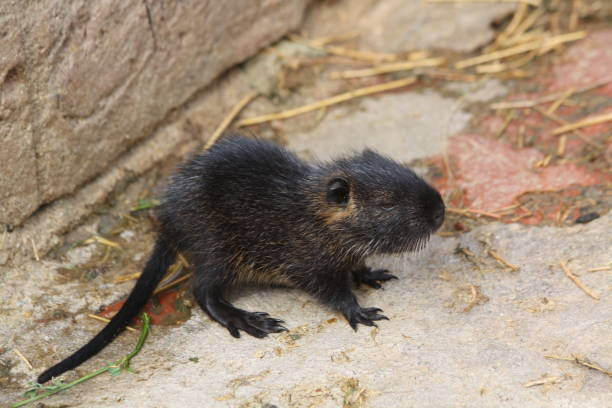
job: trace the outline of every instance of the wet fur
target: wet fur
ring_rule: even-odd
[[[305,163],[283,148],[265,141],[233,134],[224,138],[209,150],[192,157],[172,178],[157,212],[160,223],[158,241],[144,272],[121,310],[97,336],[75,353],[39,376],[38,382],[42,383],[80,364],[104,348],[137,314],[179,252],[186,256],[194,268],[193,288],[196,301],[209,316],[227,328],[234,337],[240,337],[240,330],[257,337],[285,330],[281,321],[261,312],[248,312],[234,307],[224,298],[227,288],[250,283],[290,286],[304,290],[326,305],[342,313],[355,330],[358,324],[373,326],[377,320],[387,319],[378,308],[362,308],[357,302],[351,288],[354,282],[380,287],[380,282],[396,278],[382,270],[373,271],[365,266],[365,258],[376,253],[394,253],[421,249],[443,220],[444,206],[439,193],[408,168],[372,151],[326,163]]]

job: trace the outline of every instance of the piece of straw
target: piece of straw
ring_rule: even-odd
[[[522,385],[526,388],[536,386],[550,384],[554,384],[559,382],[567,378],[566,376],[546,376],[546,375],[538,379],[527,382]]]
[[[543,103],[556,101],[568,91],[566,90],[560,92],[556,92],[542,97],[531,100],[526,100],[502,102],[498,102],[491,105],[491,109],[497,110],[519,108],[530,108]],[[612,81],[612,76],[607,78],[577,89],[573,93],[574,95],[586,92],[608,84]]]
[[[119,244],[113,241],[107,239],[100,236],[94,236],[84,241],[84,243],[89,244],[95,242],[99,243],[108,247],[110,247],[120,249],[121,247]]]
[[[577,129],[611,121],[612,121],[612,112],[609,113],[595,116],[584,119],[580,121],[559,127],[553,130],[553,135],[557,135],[572,131]]]
[[[557,123],[563,125],[567,125],[568,123],[567,121],[561,118],[553,113],[548,113],[548,111],[543,109],[539,106],[536,105],[531,108],[537,111],[544,116]],[[586,143],[598,149],[602,149],[603,147],[597,143],[590,140],[583,132],[578,129],[576,129],[571,132],[574,134]]]
[[[88,314],[87,316],[93,319],[97,320],[107,323],[111,322],[110,321],[110,319],[104,318],[104,317],[93,314]],[[125,328],[130,331],[134,332],[138,332],[139,331],[130,326],[126,326]]]
[[[447,207],[446,210],[447,212],[452,213],[463,215],[470,215],[468,214],[480,215],[492,218],[497,219],[501,218],[501,215],[485,211],[474,209],[466,209]]]
[[[303,114],[346,101],[352,99],[403,87],[413,84],[417,81],[416,77],[410,77],[399,80],[392,81],[372,86],[361,88],[334,96],[314,103],[309,104],[293,109],[276,113],[240,120],[236,125],[238,127],[243,127],[271,121],[276,120],[289,118]]]
[[[350,70],[339,72],[332,72],[329,76],[333,79],[343,79],[363,77],[371,76],[394,72],[404,71],[422,67],[435,67],[444,63],[445,58],[429,58],[418,60],[384,64],[379,65],[372,68],[354,70]]]
[[[604,369],[598,364],[591,361],[585,357],[582,357],[572,354],[572,357],[565,357],[553,355],[548,355],[544,356],[545,358],[558,360],[569,361],[603,373],[612,378],[612,371]]]
[[[370,51],[356,50],[351,49],[337,46],[326,46],[321,48],[327,53],[359,60],[367,61],[372,62],[393,61],[397,60],[398,56],[394,54],[390,54],[371,52]],[[316,48],[320,48],[315,46],[314,46]]]
[[[591,290],[575,275],[570,271],[568,267],[564,261],[560,261],[561,268],[567,277],[571,280],[581,289],[589,296],[596,300],[600,300],[600,297]]]
[[[206,150],[210,148],[216,141],[220,137],[223,132],[231,123],[238,114],[254,99],[259,95],[257,92],[251,92],[242,98],[232,109],[229,113],[222,121],[211,136],[207,142],[204,148]]]
[[[13,349],[13,350],[17,355],[26,365],[30,370],[33,370],[34,368],[28,359],[16,348]]]
[[[566,92],[547,109],[547,112],[550,114],[554,113],[575,91],[574,88],[569,88]]]
[[[154,295],[156,295],[172,287],[177,285],[182,282],[188,279],[192,276],[192,272],[182,276],[163,286],[158,288],[154,291]]]
[[[541,0],[427,0],[428,2],[433,3],[522,3],[538,7],[541,3]]]
[[[579,40],[583,38],[587,35],[587,31],[579,31],[577,32],[569,33],[551,37],[542,40],[538,40],[528,43],[519,45],[502,50],[484,54],[476,57],[470,58],[458,62],[454,65],[457,69],[461,69],[500,59],[538,49],[551,47],[568,42]]]
[[[500,255],[494,250],[493,249],[489,249],[487,253],[498,262],[504,266],[508,267],[509,268],[513,271],[519,271],[520,269],[519,267],[509,262]]]
[[[606,266],[604,266],[592,268],[587,270],[587,272],[596,272],[603,271],[612,270],[612,266],[610,265]]]

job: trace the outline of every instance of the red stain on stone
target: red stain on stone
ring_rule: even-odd
[[[612,67],[612,30],[604,30],[589,34],[587,38],[572,46],[563,54],[562,61],[553,66],[551,75],[544,78],[544,82],[548,85],[550,91],[560,91],[568,89],[572,87],[577,88],[590,85],[603,80],[612,79],[610,67]],[[606,95],[612,95],[612,82],[599,88],[595,91]]]
[[[151,318],[151,324],[167,324],[176,322],[182,313],[174,307],[180,294],[175,290],[170,289],[156,296],[156,301],[149,300],[142,311],[147,313]],[[119,310],[125,302],[124,299],[106,307],[99,315],[106,318],[112,318]],[[133,322],[138,322],[140,318],[136,318]]]
[[[503,133],[502,138],[516,143],[519,134],[525,144],[536,145],[541,148],[547,148],[551,154],[556,151],[559,136],[552,134],[554,130],[562,125],[532,109],[522,109],[518,115],[510,122]],[[497,115],[488,115],[481,122],[481,129],[485,134],[496,135],[500,134],[504,126],[504,118]],[[587,116],[577,115],[578,107],[561,107],[554,113],[561,118],[576,118],[575,121],[581,120],[591,116],[597,116],[612,112],[612,107],[599,110]],[[567,138],[565,153],[566,157],[577,157],[586,145],[585,141],[570,132],[566,134]],[[602,135],[612,131],[612,121],[582,128],[579,130],[593,141],[593,137]]]
[[[516,197],[527,192],[538,191],[552,191],[564,189],[575,184],[584,186],[602,183],[604,179],[603,175],[572,163],[553,165],[542,168],[534,168],[535,164],[544,158],[544,154],[533,148],[516,150],[509,143],[483,136],[471,135],[461,135],[450,138],[452,148],[450,155],[456,175],[453,186],[447,187],[463,189],[465,205],[475,209],[491,211],[514,204]]]
[[[559,158],[558,149],[560,136],[552,134],[562,123],[548,115],[530,107],[483,114],[471,134],[458,135],[450,138],[448,154],[454,178],[439,177],[433,183],[445,193],[450,206],[490,212],[521,203],[519,207],[501,217],[504,222],[520,222],[531,225],[546,223],[558,224],[580,215],[580,209],[572,207],[585,187],[612,182],[612,176],[598,158],[595,163],[583,159],[593,154],[593,147],[572,132],[563,135],[566,141],[564,153]],[[528,93],[522,92],[509,96],[505,101],[522,100],[534,100],[552,93],[581,88],[610,80],[607,84],[570,98],[574,104],[558,106],[554,114],[569,123],[612,112],[612,29],[591,34],[584,40],[568,48],[551,69],[530,83],[542,91]],[[591,141],[607,147],[606,158],[612,157],[612,144],[602,136],[612,132],[612,121],[582,128],[580,132]],[[535,164],[549,155],[551,160],[547,166],[536,168]],[[446,167],[442,160],[432,159],[432,165],[440,170]],[[545,111],[554,101],[538,105]],[[545,194],[523,194],[555,191],[555,195]]]

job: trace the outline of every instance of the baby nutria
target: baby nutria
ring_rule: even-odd
[[[209,317],[227,328],[232,336],[239,338],[241,330],[257,338],[287,330],[281,320],[273,318],[264,312],[251,312],[236,308],[225,299],[225,292],[231,287],[248,284],[270,284],[300,288],[331,308],[343,314],[353,329],[359,324],[374,326],[377,320],[387,319],[379,308],[361,308],[352,291],[352,281],[380,289],[380,283],[397,277],[384,270],[371,270],[364,262],[369,255],[418,250],[424,246],[430,236],[443,223],[445,207],[439,193],[407,167],[370,150],[326,163],[305,163],[292,153],[275,144],[234,133],[228,135],[211,148],[192,157],[171,179],[157,213],[160,225],[156,244],[141,276],[123,306],[102,331],[79,350],[38,377],[38,382],[43,383],[79,365],[103,349],[139,313],[179,252],[185,255],[193,267],[193,289],[196,300]]]

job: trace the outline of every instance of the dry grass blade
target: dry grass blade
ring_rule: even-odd
[[[584,119],[580,121],[559,127],[553,130],[553,135],[557,135],[572,131],[577,129],[611,121],[612,121],[612,112],[609,113],[595,116]]]
[[[30,370],[33,370],[34,368],[28,359],[16,348],[13,349],[13,350],[17,355],[26,365]]]
[[[463,215],[468,215],[472,214],[476,215],[480,215],[492,218],[497,219],[501,218],[501,215],[493,213],[475,209],[464,209],[449,207],[447,207],[446,210],[447,212],[452,213]]]
[[[523,384],[523,386],[527,388],[540,385],[553,384],[557,383],[567,378],[566,376],[546,376],[546,375],[538,379],[534,380],[533,380]]]
[[[192,272],[182,276],[163,286],[158,288],[154,291],[154,295],[158,294],[162,292],[183,282],[188,279],[192,276]]]
[[[575,91],[574,88],[569,88],[566,92],[547,109],[548,114],[553,114],[567,99],[571,97]]]
[[[488,64],[478,65],[476,68],[476,72],[479,74],[491,74],[500,73],[507,70],[508,69],[507,65],[498,61],[496,61]]]
[[[554,46],[568,42],[580,40],[587,35],[586,31],[579,31],[577,32],[569,33],[551,37],[516,46],[502,50],[489,53],[457,62],[454,66],[458,69],[461,69],[484,63],[493,61],[539,49],[554,47]]]
[[[427,0],[428,2],[433,3],[522,3],[538,7],[541,3],[541,0]]]
[[[591,361],[585,357],[580,357],[576,355],[572,355],[572,357],[564,357],[552,355],[546,355],[545,358],[550,359],[560,360],[567,361],[571,361],[575,363],[586,367],[603,373],[608,376],[612,377],[612,371],[603,368],[598,364]]]
[[[550,113],[546,110],[545,110],[538,106],[534,106],[531,108],[537,111],[544,116],[555,122],[559,124],[566,125],[569,123],[553,113]],[[603,146],[590,140],[584,133],[577,129],[576,129],[571,132],[574,134],[586,143],[598,149],[603,149]]]
[[[565,154],[566,145],[567,141],[567,136],[565,135],[563,135],[559,138],[558,143],[557,150],[557,154],[559,157],[563,157]]]
[[[498,132],[496,133],[495,138],[498,139],[502,137],[508,128],[510,124],[515,118],[516,114],[516,110],[510,110],[506,117],[505,116],[504,122],[502,126]]]
[[[87,316],[93,319],[107,323],[111,322],[109,321],[111,320],[94,314],[88,314]],[[138,332],[138,330],[130,326],[126,326],[125,328],[130,331],[134,332]]]
[[[116,277],[117,278],[113,279],[113,283],[121,283],[133,280],[138,278],[141,276],[141,272],[135,272],[137,273],[133,273]]]
[[[537,8],[520,23],[516,28],[514,33],[512,37],[507,40],[510,44],[521,42],[517,39],[524,37],[526,32],[530,29],[541,16],[545,13],[543,9]]]
[[[336,46],[324,46],[320,45],[321,41],[319,40],[310,41],[297,36],[290,36],[290,39],[295,42],[301,44],[320,50],[324,51],[329,54],[345,57],[361,61],[366,61],[376,63],[387,61],[395,61],[398,59],[398,55],[394,54],[373,52],[353,49]]]
[[[530,108],[543,103],[555,101],[562,97],[567,91],[568,90],[557,92],[538,98],[531,100],[526,100],[503,102],[498,102],[491,105],[491,109],[498,110],[520,108]],[[612,82],[612,77],[611,77],[577,89],[573,93],[574,95],[586,92],[606,85]]]
[[[385,64],[379,65],[372,68],[365,69],[351,70],[340,72],[333,72],[329,75],[333,79],[343,79],[363,77],[371,76],[394,72],[404,71],[422,67],[435,67],[445,63],[445,58],[429,58],[418,60]]]
[[[36,261],[40,261],[40,257],[39,256],[37,247],[35,242],[33,238],[30,238],[31,243],[34,256],[34,259],[35,257]]]
[[[213,134],[207,142],[204,148],[206,150],[210,148],[216,141],[220,137],[223,132],[231,123],[238,114],[254,99],[258,96],[258,92],[251,92],[244,97],[235,105],[227,116],[223,120],[214,132]]]
[[[100,236],[95,236],[93,237],[88,239],[83,242],[87,244],[88,244],[96,242],[106,246],[109,247],[120,249],[121,247],[119,244],[113,241],[107,239]]]
[[[453,81],[459,81],[474,82],[478,80],[479,76],[477,75],[458,72],[444,69],[439,69],[437,70],[429,70],[422,74],[429,77],[439,79]]]
[[[372,94],[400,88],[413,84],[418,80],[414,77],[402,79],[368,87],[361,88],[341,94],[313,103],[285,111],[241,120],[237,124],[238,128],[281,119],[286,119],[313,111],[356,98],[366,96]]]
[[[603,271],[612,270],[612,266],[608,265],[609,266],[604,266],[592,268],[587,270],[587,272],[596,272]]]
[[[508,38],[512,37],[518,27],[522,21],[529,9],[529,5],[525,3],[521,3],[516,11],[513,16],[512,19],[504,31],[497,37],[495,42],[492,48],[495,48],[501,44],[505,44]]]
[[[327,46],[322,49],[330,54],[347,57],[349,58],[366,61],[373,62],[394,61],[398,59],[398,56],[394,54],[379,53],[367,51],[357,50],[342,47],[334,46]]]
[[[186,259],[183,255],[179,253],[177,262],[174,263],[168,270],[166,274],[162,280],[162,284],[166,281],[171,281],[164,285],[164,289],[175,285],[175,280],[178,274],[181,267],[186,268],[190,266],[189,262]],[[113,281],[113,283],[121,283],[136,279],[137,279],[141,276],[141,272],[134,273],[116,277]],[[186,279],[182,279],[180,282],[184,281]]]
[[[494,250],[489,248],[488,253],[488,254],[501,264],[509,268],[513,271],[517,271],[521,269],[517,266],[509,262],[500,255]]]
[[[600,300],[600,297],[591,290],[575,275],[570,271],[567,265],[564,261],[560,261],[561,268],[567,277],[571,280],[582,290],[591,297],[596,300]]]
[[[187,268],[188,266],[189,268],[190,264],[184,256],[183,254],[179,253],[178,256],[178,258],[183,267]]]
[[[480,286],[472,285],[470,283],[469,288],[471,297],[468,303],[463,310],[464,314],[470,312],[475,306],[483,304],[489,301],[489,297],[483,294]]]

